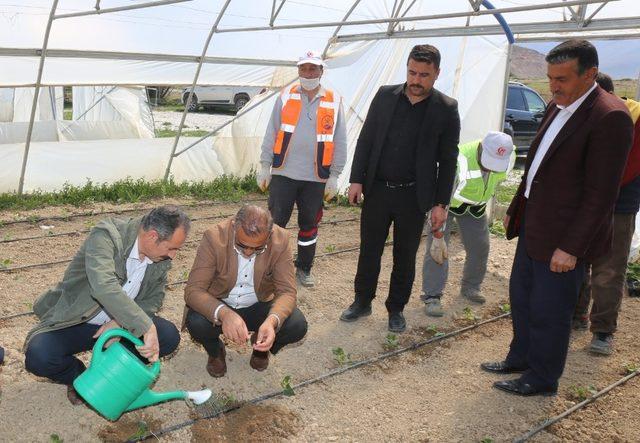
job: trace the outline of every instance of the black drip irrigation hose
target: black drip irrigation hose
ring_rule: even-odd
[[[9,267],[0,267],[0,273],[11,273],[9,272],[34,268],[45,267],[72,262],[72,258],[60,260],[19,266]],[[348,222],[357,221],[356,217],[334,220],[319,223],[322,225],[335,225]],[[221,215],[221,216],[202,217],[194,220],[201,220],[225,217]],[[185,245],[193,244],[201,240],[194,239],[185,242]],[[293,226],[285,228],[288,229],[297,229]],[[89,232],[87,231],[75,231],[78,232]],[[322,257],[322,254],[315,257]],[[44,238],[48,236],[41,236]],[[39,236],[34,238],[40,238]]]
[[[111,214],[121,214],[140,211],[149,211],[158,206],[154,206],[150,207],[133,208],[94,212],[96,211],[92,211],[81,213],[74,213],[66,215],[62,215],[45,217],[31,217],[14,220],[0,220],[0,226],[10,225],[24,223],[35,223],[47,220],[67,220],[71,218],[81,217],[96,216]],[[235,204],[243,202],[251,203],[252,202],[263,202],[268,200],[265,197],[260,199],[256,199],[233,201],[220,201],[218,200],[205,203],[201,202],[183,205],[177,205],[183,208],[191,208],[201,206],[213,206],[229,204]]]
[[[359,250],[359,246],[345,249],[316,255],[316,258],[320,258],[324,257],[331,256],[354,251]],[[20,317],[34,314],[33,311],[29,311],[20,313],[8,315],[9,316],[0,317],[0,321],[2,321]],[[181,280],[169,283],[165,285],[165,288],[169,288],[181,285],[186,284],[187,280]],[[326,222],[328,223],[335,224],[343,222],[355,220],[353,219],[344,219],[330,222]],[[385,246],[391,245],[393,242],[386,242]]]
[[[604,388],[589,398],[579,403],[559,414],[553,417],[546,419],[537,426],[533,428],[526,433],[519,437],[514,439],[512,443],[522,443],[527,441],[534,436],[545,429],[570,415],[575,412],[583,408],[587,405],[593,402],[599,398],[607,394],[612,390],[640,374],[640,369],[633,372]]]
[[[57,233],[53,233],[42,235],[26,237],[4,239],[0,240],[0,244],[5,243],[13,243],[22,241],[33,240],[66,236],[70,236],[88,233],[92,230],[90,229],[82,229],[84,230],[69,231]],[[192,218],[191,221],[192,222],[216,219],[223,218],[227,218],[232,216],[235,214],[219,214],[221,215],[208,216],[204,217]],[[353,221],[357,218],[350,218],[348,219],[338,220],[334,220],[326,222],[320,224],[336,224],[340,222],[347,221]],[[292,228],[286,228],[289,229],[294,229]]]
[[[511,315],[509,313],[505,313],[480,322],[437,336],[421,341],[417,342],[405,347],[391,351],[335,369],[319,376],[306,380],[291,387],[294,391],[319,382],[351,370],[370,365],[379,361],[407,352],[412,351],[430,344],[447,339],[496,321]],[[152,437],[159,437],[194,424],[199,420],[215,418],[225,413],[232,412],[242,407],[242,403],[224,411],[202,416],[198,418],[189,420],[160,430],[155,432],[150,432],[145,435],[135,439],[128,440],[127,443],[133,443],[143,441]],[[280,390],[256,397],[244,403],[257,404],[270,399],[283,396],[284,392]]]

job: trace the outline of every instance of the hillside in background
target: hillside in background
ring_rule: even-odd
[[[526,48],[518,45],[514,45],[512,53],[510,69],[511,78],[520,80],[531,79],[540,79],[546,77],[546,68],[545,55],[533,49]]]

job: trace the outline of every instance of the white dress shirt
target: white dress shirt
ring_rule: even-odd
[[[255,292],[254,283],[254,268],[256,256],[255,254],[249,258],[245,258],[241,253],[236,250],[238,263],[238,270],[236,283],[234,287],[229,293],[227,297],[221,300],[227,305],[235,309],[240,309],[248,307],[258,302],[257,296]]]
[[[135,299],[139,292],[146,270],[147,266],[153,262],[147,257],[140,261],[140,255],[138,247],[138,240],[137,238],[127,259],[126,264],[127,280],[122,287],[123,290],[130,299]],[[90,324],[102,325],[110,321],[111,318],[107,312],[103,310],[87,322]]]
[[[527,176],[526,187],[524,195],[528,199],[532,183],[537,171],[549,148],[566,123],[584,101],[589,94],[596,88],[597,84],[594,82],[593,86],[584,94],[570,105],[565,107],[560,105],[556,105],[560,110],[557,114],[554,119],[549,125],[540,143],[533,160]]]

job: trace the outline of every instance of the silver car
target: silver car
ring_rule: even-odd
[[[267,89],[262,87],[246,86],[196,86],[191,100],[188,105],[188,110],[192,112],[197,111],[201,106],[205,108],[221,107],[223,108],[239,110],[253,97],[266,91]],[[182,92],[182,103],[186,105],[190,88],[185,88]]]

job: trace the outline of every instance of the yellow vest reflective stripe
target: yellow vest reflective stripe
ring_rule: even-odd
[[[329,177],[334,151],[334,139],[335,123],[340,104],[340,100],[336,98],[333,92],[325,89],[325,96],[321,97],[317,112],[316,129],[315,171],[318,177],[323,180]],[[297,125],[302,105],[299,89],[297,85],[288,90],[284,90],[281,95],[282,106],[281,115],[281,123],[273,149],[274,156],[272,168],[279,169],[284,166],[291,137]]]

